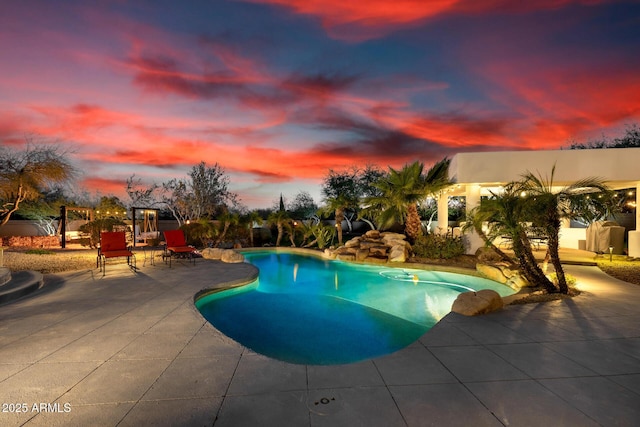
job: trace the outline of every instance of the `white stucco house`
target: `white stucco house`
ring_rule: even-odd
[[[479,204],[481,196],[489,196],[491,191],[499,194],[503,185],[511,181],[519,180],[528,171],[543,177],[549,176],[555,164],[554,184],[560,188],[583,178],[594,177],[603,179],[611,189],[629,189],[637,195],[640,190],[640,148],[612,148],[606,149],[526,151],[516,151],[461,153],[453,156],[449,170],[449,176],[455,184],[438,198],[438,218],[447,218],[449,196],[465,196],[467,211]],[[586,239],[586,229],[570,229],[568,223],[562,226],[560,245],[567,248],[578,248],[578,241]],[[640,233],[637,229],[629,232],[629,256],[640,257]],[[470,254],[483,244],[477,235],[469,234],[464,237],[468,240]],[[636,207],[636,224],[640,224],[640,212]]]

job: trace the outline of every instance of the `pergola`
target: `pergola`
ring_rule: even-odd
[[[89,222],[94,220],[94,211],[92,208],[84,207],[74,207],[60,206],[60,213],[59,232],[61,236],[61,248],[66,248],[67,226],[68,218],[67,216],[68,212],[77,212],[84,216],[85,220]]]
[[[465,196],[467,212],[479,204],[482,196],[489,196],[491,191],[499,194],[506,183],[521,179],[522,175],[529,172],[549,178],[555,164],[554,185],[560,188],[583,178],[594,177],[603,179],[611,189],[634,189],[636,197],[640,189],[640,148],[612,148],[608,149],[524,151],[461,153],[453,156],[448,173],[455,184],[443,192],[438,199],[438,218],[448,218],[448,196]],[[636,206],[636,230],[629,231],[629,256],[640,257],[640,234],[637,224],[640,224],[640,213]],[[475,252],[482,244],[481,238],[472,233],[465,236],[468,240],[470,253]],[[563,229],[569,228],[569,224],[563,224]],[[441,232],[447,232],[445,227]]]
[[[133,245],[135,248],[138,238],[142,238],[146,243],[146,239],[151,238],[157,238],[159,235],[159,209],[142,207],[132,207],[131,210],[132,214],[133,234]],[[136,216],[137,212],[142,212],[143,215],[141,223],[141,227],[138,225]]]

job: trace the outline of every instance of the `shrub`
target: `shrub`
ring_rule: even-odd
[[[24,252],[27,254],[47,255],[49,255],[56,254],[53,251],[45,249],[30,249]]]
[[[418,237],[413,246],[413,250],[416,256],[421,257],[435,259],[449,259],[457,257],[465,253],[465,246],[461,237],[453,237],[437,234],[429,234]]]
[[[95,249],[100,241],[100,232],[109,232],[124,228],[125,224],[122,220],[111,218],[105,218],[103,219],[99,219],[86,223],[79,227],[80,232],[88,234],[90,238],[81,240],[81,244],[84,246],[88,246]]]
[[[569,288],[573,288],[575,287],[577,282],[575,277],[569,274],[565,274],[565,279],[567,284]],[[555,272],[547,275],[549,279],[554,285],[558,286],[558,281],[556,273]]]

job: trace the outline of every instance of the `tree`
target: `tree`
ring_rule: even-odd
[[[306,191],[301,191],[295,195],[292,202],[290,203],[289,208],[290,215],[294,218],[302,219],[306,219],[310,218],[315,215],[318,209],[317,205],[310,194]]]
[[[222,222],[222,229],[216,242],[216,247],[220,245],[223,241],[231,225],[238,225],[240,221],[239,215],[228,212],[225,212],[219,215],[218,220]]]
[[[375,185],[381,178],[385,176],[385,172],[373,164],[368,164],[363,168],[354,166],[343,171],[337,171],[330,169],[324,181],[322,191],[324,198],[324,205],[321,209],[320,213],[325,216],[334,214],[336,222],[336,231],[338,238],[338,243],[342,245],[342,222],[346,220],[349,230],[351,230],[351,223],[354,218],[360,211],[360,205],[363,199],[369,197],[379,195],[379,190]]]
[[[570,145],[569,149],[591,149],[614,148],[625,148],[640,147],[640,128],[638,124],[626,125],[625,134],[621,137],[610,139],[603,135],[601,139],[592,140],[585,143],[573,142]]]
[[[254,224],[263,225],[263,219],[257,210],[253,210],[247,214],[242,216],[242,223],[246,225],[249,229],[249,233],[250,243],[251,247],[254,247]]]
[[[0,227],[8,222],[12,214],[19,210],[22,202],[39,198],[47,189],[54,185],[61,185],[69,182],[75,177],[76,171],[66,157],[67,153],[61,151],[55,146],[40,146],[28,144],[23,151],[13,151],[4,147],[0,147]]]
[[[172,213],[180,225],[184,224],[187,220],[197,220],[201,218],[213,218],[218,214],[238,205],[237,195],[228,189],[229,179],[222,167],[217,163],[212,167],[208,167],[204,161],[192,168],[187,179],[173,179],[162,184],[161,195],[161,200]]]
[[[555,288],[539,266],[535,257],[528,237],[531,231],[528,224],[533,214],[531,209],[535,206],[530,201],[522,196],[519,183],[514,182],[506,185],[503,193],[499,194],[492,193],[492,197],[481,201],[481,204],[472,210],[468,224],[472,224],[479,236],[505,260],[509,260],[508,256],[492,243],[498,237],[507,237],[511,240],[514,254],[526,279],[533,285],[542,286],[549,292],[553,292]],[[487,227],[487,231],[482,227],[485,223]]]
[[[543,178],[527,172],[521,180],[508,183],[503,193],[482,201],[479,207],[474,208],[471,214],[471,222],[478,233],[489,246],[493,246],[492,241],[499,236],[508,236],[512,242],[514,254],[527,280],[534,285],[542,286],[550,293],[556,292],[569,293],[566,279],[559,255],[559,236],[562,220],[579,218],[587,214],[591,217],[595,216],[594,211],[601,210],[600,215],[605,215],[612,203],[604,201],[613,195],[601,180],[593,178],[583,179],[562,188],[556,190],[553,180],[555,169],[554,165],[549,178]],[[547,238],[548,255],[555,269],[558,282],[558,287],[547,278],[534,256],[529,238],[531,234],[542,235]],[[507,257],[502,251],[494,247],[501,257]],[[483,231],[482,223],[487,224],[487,233]]]
[[[584,215],[585,211],[592,215],[594,209],[600,209],[608,204],[601,202],[602,198],[611,199],[613,194],[600,178],[585,178],[557,190],[554,184],[555,164],[550,176],[546,178],[527,172],[518,188],[525,192],[530,205],[534,207],[532,219],[539,227],[540,231],[548,238],[548,252],[557,277],[559,290],[562,293],[568,293],[568,288],[564,272],[559,255],[559,238],[562,219],[573,219]],[[592,204],[585,203],[591,199]],[[584,196],[589,195],[589,200]]]
[[[228,190],[229,178],[222,167],[217,162],[211,167],[207,167],[204,161],[193,167],[189,175],[191,179],[191,187],[193,202],[194,218],[198,218],[205,217],[212,218],[230,204],[234,203],[237,196]]]
[[[277,210],[279,211],[272,212],[267,219],[267,223],[271,226],[275,226],[277,229],[277,233],[276,246],[280,246],[281,240],[286,230],[291,236],[291,219],[286,211]],[[292,246],[296,246],[291,238]]]
[[[102,196],[99,201],[95,209],[96,217],[97,219],[108,218],[125,219],[127,214],[126,212],[126,208],[119,198],[115,196]]]
[[[36,221],[46,234],[51,236],[56,234],[57,228],[57,219],[60,213],[60,207],[63,205],[69,206],[75,204],[65,196],[63,188],[57,187],[43,193],[40,198],[32,200],[26,200],[20,205],[20,209],[17,213],[21,217]]]
[[[429,195],[437,192],[450,185],[448,175],[449,159],[445,158],[432,166],[427,172],[423,174],[424,165],[418,161],[405,165],[400,171],[389,167],[389,174],[375,185],[380,191],[380,195],[368,198],[367,203],[378,211],[376,218],[380,229],[388,228],[397,223],[405,225],[405,232],[409,241],[414,242],[422,233],[422,223],[418,209],[418,203]]]
[[[342,245],[343,236],[342,223],[345,219],[345,211],[348,209],[357,209],[359,205],[361,194],[361,188],[359,185],[359,168],[353,167],[344,171],[337,171],[330,169],[324,180],[322,191],[325,206],[320,210],[325,216],[333,213],[335,216],[335,226],[338,239],[338,244]]]
[[[159,186],[154,183],[148,186],[144,185],[139,177],[137,180],[134,173],[126,181],[126,191],[130,200],[129,207],[145,207],[150,208],[158,203],[155,193],[159,190]]]
[[[162,184],[161,197],[161,201],[172,214],[180,226],[184,225],[191,217],[191,198],[189,194],[188,183],[185,179],[172,179]]]

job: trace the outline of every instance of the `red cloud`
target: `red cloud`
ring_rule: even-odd
[[[401,28],[416,25],[426,20],[447,14],[460,13],[523,12],[541,10],[558,9],[571,4],[585,4],[589,5],[607,2],[604,0],[532,0],[524,2],[515,2],[511,0],[481,0],[461,2],[457,0],[438,0],[434,1],[416,0],[397,0],[393,1],[383,0],[351,1],[337,0],[246,0],[252,2],[278,5],[288,7],[296,13],[318,17],[327,33],[334,38],[353,41],[362,41],[382,36]]]
[[[92,190],[96,190],[103,194],[108,194],[121,195],[124,193],[125,185],[125,180],[111,179],[101,177],[89,176],[80,181],[80,185],[85,188]]]

